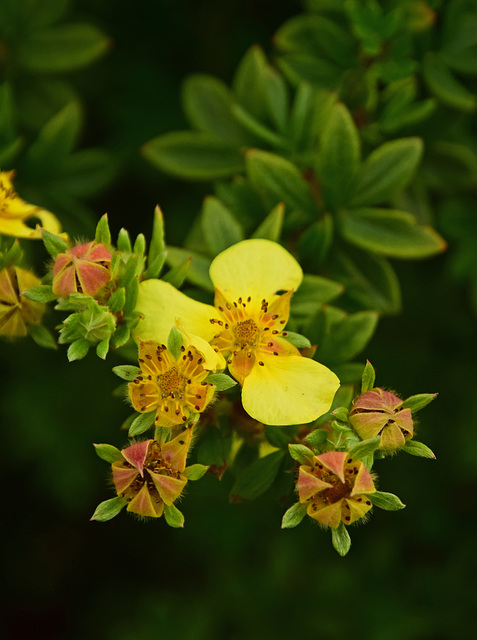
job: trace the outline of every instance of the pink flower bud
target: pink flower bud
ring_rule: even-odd
[[[93,241],[85,244],[78,245],[57,256],[53,269],[53,292],[60,297],[66,297],[73,293],[83,293],[94,297],[111,279],[110,265],[112,256],[108,249],[103,244],[97,244]]]

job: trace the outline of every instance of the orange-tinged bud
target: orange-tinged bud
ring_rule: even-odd
[[[191,429],[186,429],[170,442],[162,445],[152,439],[133,444],[122,451],[123,460],[115,461],[112,465],[113,479],[118,495],[128,501],[127,510],[136,514],[148,517],[160,517],[164,510],[164,505],[171,506],[181,494],[187,482],[184,472],[187,454],[191,439]]]
[[[349,419],[351,425],[359,436],[364,440],[377,437],[381,437],[380,449],[387,451],[394,451],[404,446],[405,442],[413,437],[413,422],[411,409],[401,408],[402,400],[394,394],[379,388],[375,388],[359,396],[353,404]]]
[[[313,465],[302,465],[299,470],[299,474],[297,486],[300,502],[307,505],[307,514],[322,525],[337,528],[341,523],[350,524],[362,518],[371,508],[372,504],[367,495],[376,491],[372,477],[362,462],[351,458],[347,452],[338,452],[332,451],[313,457]]]
[[[83,293],[94,297],[111,279],[110,265],[112,257],[110,252],[103,244],[98,244],[94,242],[78,245],[57,256],[53,269],[53,292],[60,297],[66,297],[73,293]]]
[[[21,295],[25,291],[42,283],[39,279],[31,272],[16,266],[11,266],[0,271],[0,335],[9,336],[26,336],[28,324],[39,324],[46,305],[32,301]]]

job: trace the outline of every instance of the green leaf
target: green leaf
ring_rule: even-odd
[[[297,247],[304,266],[310,264],[314,269],[323,263],[327,256],[333,240],[333,217],[329,214],[325,213],[321,219],[311,224],[303,233],[299,238]]]
[[[356,178],[360,165],[360,143],[358,131],[348,110],[342,103],[335,105],[322,136],[321,147],[317,163],[317,170],[323,192],[323,197],[327,206],[334,210],[346,204],[352,196]]]
[[[432,450],[428,447],[422,443],[414,440],[408,440],[402,448],[401,450],[413,456],[435,459],[436,457]]]
[[[180,288],[184,282],[187,276],[191,266],[192,258],[188,257],[185,261],[173,267],[164,275],[163,274],[162,280],[171,284],[176,288]]]
[[[352,206],[361,206],[381,204],[389,200],[397,192],[407,185],[414,175],[421,158],[423,150],[422,140],[418,138],[404,138],[385,143],[377,149],[372,152],[366,160],[357,179],[355,194],[352,200]]]
[[[328,90],[318,90],[312,87],[306,82],[300,82],[297,88],[295,99],[293,103],[289,124],[290,138],[295,141],[298,148],[315,149],[318,137],[322,132],[330,115],[336,100],[336,93]]]
[[[130,438],[131,437],[140,435],[149,429],[154,423],[157,411],[155,410],[145,413],[140,413],[133,421],[130,426],[128,434]]]
[[[111,154],[102,149],[89,148],[78,151],[73,154],[66,157],[59,169],[58,174],[55,178],[55,185],[59,189],[63,190],[71,196],[82,198],[93,196],[110,184],[116,177],[118,169],[118,162]]]
[[[187,274],[187,280],[196,285],[208,291],[213,292],[214,288],[209,275],[209,271],[211,260],[200,254],[194,251],[175,247],[168,246],[167,251],[167,256],[166,260],[169,265],[173,267],[177,267],[187,259],[192,258],[189,270]]]
[[[113,293],[110,297],[107,304],[111,312],[115,314],[119,312],[124,307],[126,300],[126,291],[124,287],[122,287],[113,292]]]
[[[313,452],[309,448],[304,445],[298,444],[289,444],[288,449],[291,457],[302,465],[309,465],[313,458]]]
[[[243,470],[237,478],[230,492],[230,502],[239,502],[245,500],[253,500],[265,492],[272,484],[277,474],[284,455],[283,451],[277,451],[254,461],[250,466]]]
[[[351,546],[351,539],[347,529],[343,522],[341,522],[337,528],[332,528],[332,542],[333,546],[340,556],[344,557],[349,551]]]
[[[237,243],[244,239],[242,228],[230,210],[219,200],[212,196],[207,196],[204,201],[201,214],[201,227],[203,235],[213,257],[232,245]]]
[[[57,73],[80,68],[89,64],[104,54],[109,49],[109,40],[101,30],[90,24],[79,23],[75,24],[66,24],[31,32],[22,40],[17,52],[18,63],[26,70],[33,72]]]
[[[37,285],[23,292],[22,295],[31,300],[35,302],[42,303],[47,303],[57,299],[57,295],[53,291],[51,285]]]
[[[119,496],[105,501],[104,501],[98,505],[91,519],[96,521],[103,522],[107,521],[115,517],[127,504],[126,499]]]
[[[375,380],[375,370],[372,364],[368,361],[367,361],[362,374],[361,393],[363,394],[370,390],[374,388]]]
[[[161,170],[178,177],[193,180],[212,180],[229,177],[234,174],[243,171],[244,165],[244,160],[240,151],[236,146],[217,140],[208,134],[201,132],[185,131],[183,132],[171,132],[153,139],[145,144],[142,149],[143,153],[147,160]]]
[[[326,278],[317,275],[305,274],[301,284],[297,291],[293,295],[291,305],[292,314],[299,316],[308,316],[314,313],[324,304],[332,300],[341,294],[344,288],[342,284],[338,283]]]
[[[273,126],[279,131],[283,133],[287,133],[287,128],[289,109],[289,94],[288,87],[283,78],[273,66],[267,64],[264,69],[263,74],[264,80],[265,102],[269,118]]]
[[[96,243],[105,245],[106,247],[110,246],[111,242],[111,235],[109,227],[108,219],[108,215],[104,214],[100,219],[97,225],[95,233],[95,239]]]
[[[379,448],[381,441],[380,437],[364,440],[351,447],[349,451],[349,455],[360,460],[361,460],[368,455],[373,453]]]
[[[275,242],[279,242],[283,226],[285,208],[283,203],[278,203],[271,211],[251,236],[251,238],[256,238],[267,239]]]
[[[42,231],[42,239],[45,247],[48,252],[52,258],[56,258],[59,253],[66,252],[69,248],[69,246],[65,240],[59,236],[52,233],[44,229]]]
[[[280,149],[288,147],[288,141],[281,135],[276,133],[269,127],[265,125],[238,104],[234,104],[232,107],[232,113],[237,121],[258,143],[258,145],[265,144]]]
[[[223,82],[211,76],[199,74],[194,74],[185,79],[182,89],[182,103],[185,114],[192,126],[212,136],[219,141],[229,142],[239,146],[245,142],[240,129],[235,119],[231,113],[233,98],[232,94]]]
[[[70,362],[84,358],[87,354],[91,345],[89,341],[84,338],[79,338],[70,344],[67,353],[67,357]]]
[[[240,105],[256,118],[260,120],[265,117],[267,108],[265,102],[264,75],[267,62],[264,54],[262,50],[259,46],[252,46],[243,57],[237,69],[233,82],[233,91]]]
[[[311,446],[315,448],[319,447],[327,441],[329,434],[325,429],[321,429],[317,428],[319,429],[315,429],[305,437],[305,441]]]
[[[134,254],[136,254],[142,256],[145,254],[146,246],[146,240],[144,234],[140,233],[136,238],[135,242],[134,243],[133,250]]]
[[[423,77],[429,88],[438,99],[449,106],[465,112],[470,112],[474,111],[477,105],[476,97],[468,91],[460,81],[459,82],[439,55],[433,52],[427,52],[424,58],[422,66]]]
[[[411,409],[412,413],[415,413],[428,405],[432,401],[437,397],[436,393],[432,394],[420,394],[414,395],[406,399],[399,408],[407,408]]]
[[[110,344],[110,337],[107,337],[98,343],[96,347],[96,353],[98,357],[104,360],[106,357],[109,350]]]
[[[45,326],[32,323],[28,325],[28,333],[36,343],[43,348],[58,349],[58,344],[54,336]]]
[[[174,528],[183,528],[184,524],[184,516],[173,504],[169,506],[164,503],[164,513],[165,519],[168,525]]]
[[[310,83],[314,88],[331,90],[339,88],[342,72],[336,65],[325,60],[309,54],[300,52],[296,53],[284,53],[278,58],[277,63],[280,68],[293,85],[297,85],[303,81]]]
[[[196,481],[202,478],[206,473],[208,469],[208,466],[200,464],[194,464],[185,468],[181,475],[182,475],[190,481]]]
[[[388,209],[368,208],[342,211],[339,216],[339,228],[343,237],[351,243],[368,250],[391,257],[406,259],[422,258],[431,256],[444,250],[447,245],[441,236],[432,228],[418,223],[414,216],[406,212]]]
[[[302,521],[306,514],[307,510],[307,505],[297,502],[288,509],[283,516],[282,521],[281,528],[292,528],[297,526]]]
[[[145,279],[158,278],[160,274],[166,258],[165,232],[164,227],[164,221],[162,212],[159,206],[156,206],[154,213],[153,227],[147,260],[148,267],[145,273]]]
[[[125,345],[128,341],[130,337],[131,328],[127,324],[123,323],[118,326],[115,331],[111,339],[111,344],[114,348],[118,348]]]
[[[124,459],[121,451],[112,445],[108,444],[94,444],[96,454],[102,459],[111,464],[116,461],[123,461]]]
[[[222,373],[212,373],[206,378],[206,382],[207,382],[216,386],[217,391],[225,391],[237,385],[237,383],[234,379],[227,375]]]
[[[117,245],[118,251],[122,252],[131,253],[132,251],[132,247],[130,238],[129,233],[125,228],[121,228],[118,235]]]
[[[384,510],[392,511],[396,511],[404,508],[405,506],[397,496],[391,493],[377,491],[372,493],[366,494],[368,498],[373,504],[375,506]]]
[[[317,359],[321,362],[337,364],[351,360],[362,351],[371,338],[376,328],[378,317],[377,313],[370,311],[362,311],[347,316],[335,323],[330,327],[327,339],[320,344],[318,341]]]
[[[183,338],[181,333],[176,327],[172,327],[169,334],[168,338],[167,347],[170,352],[177,361],[180,356],[181,352],[181,348],[183,344]]]
[[[121,365],[113,367],[112,372],[119,377],[124,380],[131,381],[135,379],[139,375],[141,375],[141,370],[139,367],[131,365]]]
[[[264,430],[265,436],[268,441],[271,445],[280,449],[287,449],[290,442],[296,434],[297,430],[295,426],[292,427],[288,426],[283,427],[275,426],[265,425]]]
[[[285,339],[298,349],[302,349],[311,347],[311,344],[308,338],[298,333],[292,332],[286,332],[285,331],[286,335],[284,335]]]
[[[310,187],[296,166],[286,159],[268,152],[252,149],[247,152],[246,161],[248,176],[261,195],[266,206],[273,207],[282,202],[292,211],[296,210],[304,212],[311,217],[317,215],[317,205],[312,196]]]

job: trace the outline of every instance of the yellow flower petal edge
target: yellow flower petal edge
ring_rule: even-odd
[[[209,320],[221,318],[213,306],[196,301],[182,293],[170,284],[161,280],[151,279],[142,282],[139,288],[139,294],[136,309],[140,314],[141,318],[133,333],[134,340],[153,340],[166,344],[171,328],[176,325],[176,319],[180,319],[182,330],[192,335],[199,336],[207,342],[211,342],[217,330]]]
[[[330,409],[335,394],[340,385],[338,377],[325,366],[313,360],[300,356],[289,356],[283,357],[266,354],[261,354],[261,359],[244,380],[242,392],[242,401],[245,411],[254,419],[267,425],[282,425],[305,424],[314,420]]]
[[[223,251],[212,261],[209,272],[213,283],[224,295],[227,299],[235,300],[242,296],[245,300],[250,296],[255,300],[259,301],[266,298],[270,303],[274,300],[270,297],[280,290],[286,291],[298,288],[303,278],[303,273],[299,264],[287,250],[275,242],[263,239],[249,239],[238,243]]]

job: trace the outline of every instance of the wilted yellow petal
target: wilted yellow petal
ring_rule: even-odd
[[[323,365],[313,360],[299,356],[277,356],[261,353],[260,358],[243,382],[242,399],[243,407],[251,417],[262,423],[270,425],[281,425],[304,424],[311,422],[329,410],[336,392],[340,384],[338,377]]]

